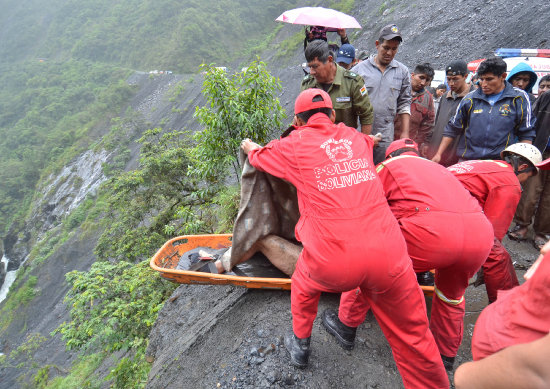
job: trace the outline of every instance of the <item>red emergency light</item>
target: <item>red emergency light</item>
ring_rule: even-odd
[[[527,49],[505,48],[500,48],[495,50],[495,55],[503,58],[510,57],[539,57],[550,58],[550,49]]]

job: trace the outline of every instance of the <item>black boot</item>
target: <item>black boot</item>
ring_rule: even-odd
[[[455,359],[455,357],[450,357],[442,355],[441,356],[442,360],[446,371],[453,371]]]
[[[310,337],[302,339],[295,336],[293,332],[285,335],[284,342],[286,348],[290,355],[291,364],[299,368],[304,368],[308,365],[308,361],[310,353]]]
[[[326,330],[335,337],[338,342],[344,349],[348,350],[352,350],[354,347],[354,341],[356,336],[356,332],[357,328],[351,327],[344,324],[339,320],[338,315],[336,311],[332,309],[326,309],[322,314],[322,323]]]
[[[417,277],[418,284],[424,286],[433,286],[434,284],[434,275],[429,271],[425,272],[416,273]]]

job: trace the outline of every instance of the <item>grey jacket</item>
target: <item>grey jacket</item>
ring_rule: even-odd
[[[362,76],[365,82],[370,100],[374,110],[373,134],[382,133],[382,142],[390,142],[394,140],[394,121],[397,114],[410,113],[411,95],[410,75],[407,67],[398,61],[394,60],[388,65],[383,74],[376,65],[374,60],[375,56],[373,54],[369,59],[361,62],[352,68],[352,71]]]

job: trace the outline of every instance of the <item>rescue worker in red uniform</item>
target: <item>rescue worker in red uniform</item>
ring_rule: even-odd
[[[530,342],[543,337],[550,332],[550,243],[541,250],[547,255],[541,255],[525,275],[526,282],[510,290],[500,291],[498,300],[484,309],[476,322],[472,342],[472,354],[474,360],[479,360],[495,353],[504,348],[517,344]]]
[[[482,266],[483,276],[490,304],[497,299],[497,291],[511,289],[519,284],[511,258],[509,254],[501,242],[511,223],[521,196],[521,183],[531,176],[537,174],[536,164],[541,162],[542,158],[539,150],[533,145],[525,143],[516,143],[506,148],[501,154],[504,161],[498,160],[473,160],[461,162],[448,168],[464,186],[478,201],[494,229],[494,243],[487,259]]]
[[[294,333],[285,338],[285,345],[295,366],[306,367],[310,351],[310,338],[321,292],[342,292],[359,288],[371,305],[374,314],[392,349],[395,360],[406,388],[449,388],[449,383],[432,334],[428,326],[425,302],[406,251],[406,246],[398,225],[387,204],[380,181],[375,171],[372,158],[374,139],[342,124],[334,124],[335,116],[330,96],[322,90],[313,88],[301,92],[295,103],[294,131],[286,137],[261,147],[246,139],[242,147],[252,165],[258,169],[291,182],[297,189],[301,217],[295,228],[296,237],[304,245],[292,277],[291,306]],[[373,233],[372,224],[377,226]]]
[[[517,344],[531,342],[547,335],[550,329],[550,242],[541,249],[541,254],[537,260],[524,275],[526,282],[521,285],[509,290],[499,292],[498,300],[484,309],[476,322],[472,342],[472,354],[474,360],[479,360],[495,353],[507,347]],[[550,158],[536,165],[539,169],[550,170]]]
[[[435,293],[432,303],[430,326],[446,368],[451,371],[463,334],[463,320],[465,312],[464,294],[470,278],[477,272],[489,253],[493,242],[493,229],[476,201],[445,167],[420,157],[417,144],[412,140],[407,138],[392,142],[386,151],[386,160],[377,165],[377,171],[382,183],[387,201],[401,228],[415,272],[424,272],[435,268]],[[354,336],[346,337],[344,327],[357,328],[364,320],[370,305],[359,292],[351,291],[342,294],[339,311],[327,310],[322,315],[324,327],[338,339],[347,339],[345,346],[353,345]]]

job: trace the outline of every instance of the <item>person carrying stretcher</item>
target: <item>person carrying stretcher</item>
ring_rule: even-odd
[[[335,116],[330,96],[322,90],[314,88],[301,92],[295,103],[294,131],[288,136],[261,147],[249,140],[244,140],[242,146],[252,165],[258,169],[291,182],[297,189],[300,217],[295,229],[296,238],[304,245],[292,276],[291,303],[293,333],[284,339],[292,364],[298,367],[307,367],[310,351],[310,338],[321,292],[342,292],[358,288],[370,304],[374,314],[392,349],[394,357],[406,388],[449,388],[448,379],[435,342],[428,325],[424,296],[417,282],[401,231],[387,203],[380,180],[376,174],[372,158],[374,139],[342,124],[334,124]]]
[[[387,201],[401,228],[415,272],[424,272],[435,268],[435,288],[431,311],[430,326],[446,369],[452,370],[456,354],[462,341],[465,306],[464,294],[470,278],[477,272],[487,256],[493,243],[493,229],[477,202],[452,174],[440,165],[420,157],[417,144],[411,139],[406,138],[392,142],[386,151],[386,160],[377,165],[377,172],[382,182]],[[353,348],[356,329],[364,320],[369,307],[368,301],[357,290],[341,294],[339,313],[331,309],[326,310],[322,316],[324,326],[347,350]]]

